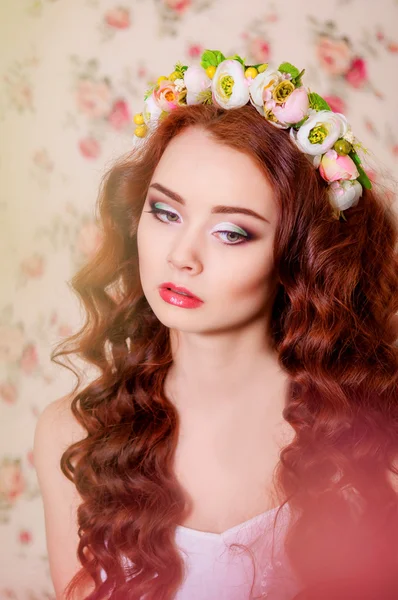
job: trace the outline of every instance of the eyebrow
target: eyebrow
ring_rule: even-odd
[[[243,214],[247,215],[252,216],[266,222],[270,223],[270,221],[256,212],[248,208],[243,207],[231,206],[217,205],[211,208],[211,213],[213,214],[217,213],[228,214]],[[158,183],[153,183],[148,187],[153,187],[182,205],[186,205],[185,200],[177,193]]]

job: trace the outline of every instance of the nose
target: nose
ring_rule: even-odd
[[[167,256],[167,260],[170,265],[176,269],[181,270],[186,270],[193,273],[199,273],[203,268],[202,262],[200,255],[199,248],[201,244],[199,237],[194,235],[192,231],[186,231],[185,234],[181,232],[174,241],[171,249]]]

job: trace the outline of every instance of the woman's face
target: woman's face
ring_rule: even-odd
[[[215,141],[201,129],[189,128],[174,138],[167,147],[153,174],[138,227],[137,237],[141,284],[148,303],[159,320],[168,327],[182,331],[202,333],[228,330],[241,327],[263,314],[274,288],[273,271],[273,241],[277,218],[277,209],[272,189],[263,174],[250,157]],[[202,301],[195,308],[188,307],[186,296],[161,291],[160,287],[167,282],[187,289]],[[241,208],[254,214],[242,214]]]

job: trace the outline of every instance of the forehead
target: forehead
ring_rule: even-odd
[[[188,203],[197,201],[213,204],[218,204],[228,200],[229,204],[234,202],[240,206],[247,206],[261,212],[266,217],[271,216],[275,210],[272,187],[261,170],[250,156],[226,145],[219,143],[203,130],[198,128],[188,128],[170,141],[159,162],[152,177],[152,182],[156,181],[177,192],[185,198]]]

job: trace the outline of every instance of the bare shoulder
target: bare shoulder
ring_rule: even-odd
[[[60,461],[63,454],[70,445],[86,437],[87,432],[76,419],[71,410],[71,396],[65,396],[48,404],[39,416],[35,429],[33,449],[34,464],[41,493],[44,512],[47,547],[51,575],[55,590],[57,600],[63,600],[65,587],[81,567],[77,554],[77,548],[79,543],[77,517],[77,509],[82,500],[79,495],[74,484],[63,473],[60,467]]]
[[[62,455],[67,448],[75,442],[85,438],[87,433],[83,427],[77,420],[73,414],[71,408],[72,397],[68,395],[55,400],[47,405],[40,414],[35,428],[33,450],[35,467],[39,480],[39,484],[46,484],[48,479],[50,479],[54,476],[54,472],[47,469],[58,467]]]
[[[35,436],[53,436],[55,440],[66,442],[70,444],[86,436],[86,431],[76,419],[72,412],[71,408],[72,396],[66,395],[48,404],[44,409],[40,415],[36,427]]]

